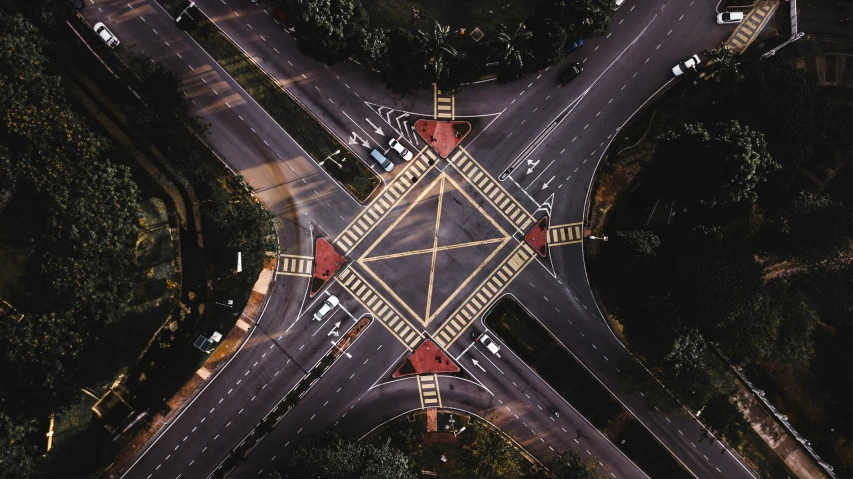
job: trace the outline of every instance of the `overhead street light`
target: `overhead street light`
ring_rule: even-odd
[[[337,150],[333,153],[322,160],[319,164],[321,167],[327,160],[331,160],[334,163],[340,168],[342,169],[342,165],[340,163],[333,159],[333,157],[341,152],[340,148],[339,150]]]
[[[188,7],[185,8],[175,19],[176,23],[179,23],[181,20],[183,15],[186,14],[190,19],[194,20],[187,12],[188,9],[195,7],[195,5],[194,1],[191,1]]]
[[[592,240],[595,240],[608,241],[608,236],[596,237],[598,236],[589,236],[588,238]]]

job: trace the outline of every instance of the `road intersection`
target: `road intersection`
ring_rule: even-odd
[[[560,67],[549,68],[511,84],[477,83],[457,99],[435,90],[401,98],[390,94],[374,75],[348,63],[327,67],[301,55],[290,35],[265,8],[240,0],[201,0],[196,2],[224,33],[343,142],[371,167],[370,148],[385,149],[391,134],[417,155],[383,176],[384,186],[365,206],[343,191],[191,37],[177,29],[172,18],[152,0],[91,0],[82,13],[90,24],[104,20],[123,42],[132,43],[181,76],[197,113],[212,125],[208,143],[231,169],[245,177],[263,203],[280,218],[281,260],[266,308],[238,353],[122,473],[122,478],[206,477],[331,348],[328,336],[337,322],[342,334],[360,317],[370,314],[373,323],[232,473],[230,477],[259,477],[299,439],[335,424],[363,434],[383,422],[426,407],[423,384],[427,380],[442,408],[477,415],[493,422],[539,459],[569,448],[597,458],[612,477],[647,476],[506,347],[498,359],[470,341],[471,329],[485,330],[482,315],[504,294],[513,294],[696,477],[754,477],[742,460],[717,444],[699,441],[702,427],[693,417],[660,415],[641,393],[626,391],[617,379],[617,363],[627,353],[599,312],[586,277],[581,238],[588,190],[597,166],[617,132],[650,97],[670,82],[669,68],[690,54],[722,43],[731,30],[713,23],[714,3],[707,0],[627,1],[604,36],[590,39],[567,60],[584,63],[585,73],[568,86],[559,85]],[[443,376],[391,380],[390,373],[424,337],[430,337],[462,365],[465,377]],[[416,119],[448,116],[473,122],[472,135],[445,160],[440,159],[411,130]],[[306,300],[313,241],[323,235],[350,259],[348,265],[314,300]],[[542,260],[524,241],[524,233],[546,212],[551,218],[549,258]],[[330,293],[341,297],[341,307],[322,324],[311,320],[316,304]]]

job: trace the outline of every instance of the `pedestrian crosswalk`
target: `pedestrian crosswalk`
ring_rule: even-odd
[[[361,303],[364,308],[368,311],[382,324],[402,343],[410,350],[422,340],[422,334],[406,319],[384,298],[356,271],[350,266],[340,274],[337,279],[344,289]]]
[[[535,251],[523,241],[508,256],[468,297],[436,332],[433,337],[442,348],[448,349],[476,319],[499,295],[509,284],[526,266],[532,262],[536,255]]]
[[[498,211],[520,232],[524,233],[534,222],[532,215],[511,195],[483,168],[475,161],[465,149],[460,147],[458,151],[451,157],[450,162],[483,197]]]
[[[447,119],[451,120],[455,119],[455,97],[452,93],[444,92],[438,89],[436,84],[434,84],[434,118],[439,119]]]
[[[422,409],[425,409],[429,407],[442,407],[441,398],[439,388],[438,378],[436,374],[431,375],[425,375],[417,376],[418,388]]]
[[[746,49],[754,40],[768,21],[779,4],[779,0],[760,0],[750,11],[746,13],[742,22],[737,27],[729,39],[727,40],[726,44],[734,53],[743,53]]]
[[[410,163],[403,172],[398,175],[371,204],[360,213],[334,241],[340,250],[346,255],[352,252],[355,248],[414,186],[419,179],[426,174],[427,170],[435,163],[431,158],[423,154],[427,147],[424,147]]]
[[[280,257],[279,267],[276,274],[283,275],[310,277],[313,273],[313,257],[281,254]]]
[[[583,227],[582,223],[573,223],[570,224],[550,226],[548,233],[548,245],[551,247],[579,243],[583,240]]]

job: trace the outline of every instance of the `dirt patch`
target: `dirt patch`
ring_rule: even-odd
[[[466,121],[448,121],[426,120],[417,120],[414,125],[416,131],[422,139],[434,149],[439,156],[446,159],[450,154],[464,139],[471,131],[471,124]]]
[[[461,369],[438,347],[431,340],[427,339],[414,351],[398,370],[393,373],[393,377],[396,378],[419,374],[446,373],[458,373]]]

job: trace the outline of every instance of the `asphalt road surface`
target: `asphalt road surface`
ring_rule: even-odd
[[[375,146],[387,151],[387,139],[395,136],[419,155],[408,164],[390,153],[398,168],[383,176],[384,188],[375,201],[363,206],[342,190],[204,50],[176,27],[172,18],[153,0],[89,0],[81,12],[90,25],[103,20],[125,45],[133,44],[180,75],[196,112],[212,125],[207,142],[234,172],[244,175],[264,204],[282,219],[279,233],[284,254],[311,257],[314,238],[332,238],[351,263],[314,301],[305,299],[309,279],[281,272],[272,287],[269,301],[244,346],[122,475],[129,478],[206,477],[331,347],[329,335],[338,320],[343,332],[366,313],[373,316],[372,324],[301,400],[229,476],[256,477],[272,470],[277,462],[301,438],[336,424],[362,435],[386,421],[426,407],[421,390],[425,380],[437,389],[441,407],[488,418],[539,459],[568,448],[596,458],[611,477],[646,477],[643,472],[504,346],[498,358],[471,341],[470,329],[483,330],[482,315],[502,294],[514,294],[696,478],[754,477],[740,459],[717,443],[699,442],[702,426],[688,414],[664,416],[638,392],[628,393],[618,382],[616,366],[627,353],[600,315],[586,277],[581,244],[576,240],[594,170],[616,133],[648,99],[672,80],[671,67],[694,53],[720,44],[732,29],[714,24],[715,2],[708,0],[626,1],[605,36],[589,39],[562,63],[504,86],[492,80],[468,86],[455,102],[455,118],[471,121],[473,129],[458,156],[428,164],[426,145],[411,131],[415,119],[434,117],[434,91],[402,97],[389,93],[377,76],[349,63],[327,66],[302,56],[289,32],[271,16],[271,8],[241,0],[200,0],[195,3],[240,47],[370,166],[368,152]],[[435,376],[392,380],[389,375],[412,348],[426,335],[443,345],[464,369],[463,377]],[[550,214],[555,236],[548,260],[539,260],[523,243],[523,234],[544,211]],[[339,296],[342,306],[324,323],[313,322],[311,314],[327,293]],[[559,84],[559,74],[571,62],[582,62],[586,71],[566,87]]]

